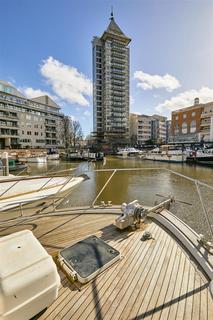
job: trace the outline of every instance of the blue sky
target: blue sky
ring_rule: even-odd
[[[62,106],[62,111],[80,121],[86,135],[92,130],[92,68],[91,41],[94,35],[100,36],[108,26],[111,7],[113,4],[115,20],[128,37],[132,38],[130,59],[130,88],[131,100],[130,111],[147,114],[160,113],[169,116],[172,110],[192,104],[195,96],[200,97],[201,102],[213,101],[213,0],[75,0],[0,0],[0,27],[1,33],[0,56],[0,79],[12,82],[14,86],[30,97],[47,92]]]

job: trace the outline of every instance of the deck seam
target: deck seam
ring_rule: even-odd
[[[132,261],[134,261],[135,257],[137,257],[138,253],[138,248],[140,244],[135,241],[135,246],[133,251],[132,252],[133,256],[132,254],[131,260],[128,259],[129,255],[128,257],[129,250],[127,251],[127,255],[126,260],[123,266],[122,265],[122,270],[121,268],[117,270],[117,272],[113,275],[110,276],[110,282],[111,284],[115,278],[126,268],[124,267],[131,265]],[[100,287],[99,292],[103,290],[105,283],[107,283],[108,281],[108,285],[104,290],[102,296],[102,300],[103,298],[103,297],[106,292],[109,285],[109,280],[109,279],[104,279],[106,280],[102,286]],[[87,316],[88,318],[90,314],[93,310],[94,310],[95,306],[94,305],[91,311]],[[136,240],[138,238],[138,234],[136,233],[135,232],[135,236]],[[81,316],[84,311],[84,309],[80,314],[77,319]],[[157,226],[152,226],[154,227],[150,229],[152,230],[153,228],[155,231],[156,227]],[[92,301],[88,303],[88,307],[90,305]],[[96,286],[97,288],[98,284],[98,282]],[[142,249],[145,250],[145,248]],[[94,297],[93,298],[94,300]]]
[[[162,241],[160,241],[156,243],[154,248],[153,249],[149,254],[147,257],[146,266],[144,261],[144,266],[143,271],[146,268],[147,264],[154,260],[158,252],[159,251],[157,251],[160,245],[160,242]],[[159,238],[161,234],[162,236],[161,240],[164,241],[165,241],[166,237],[165,232],[164,234],[163,230],[158,229],[159,234]],[[118,296],[120,292],[121,291],[117,292],[116,296]],[[108,312],[108,308],[106,312],[106,313]],[[153,256],[153,252],[154,250],[154,254]],[[128,271],[131,272],[132,268],[131,270]],[[108,296],[107,301],[109,298]],[[152,246],[148,247],[151,248],[151,247]],[[137,267],[140,268],[140,266]],[[164,237],[165,235],[165,239]],[[106,304],[106,301],[105,302]]]
[[[67,298],[66,297],[69,295],[70,291],[68,287],[66,290],[68,290],[68,293],[65,297],[62,301],[65,301],[63,300]],[[127,244],[126,245],[126,246],[130,245],[131,239],[132,238],[130,238]],[[121,243],[121,245],[119,242],[119,246],[120,244],[121,246],[122,248],[125,244],[126,243]],[[50,314],[58,307],[56,306],[52,311]],[[74,293],[74,296],[76,296],[77,292],[77,290],[75,295]],[[70,300],[69,300],[65,306],[68,304]],[[48,319],[46,317],[43,319]],[[87,286],[86,290],[88,288]],[[69,283],[69,280],[68,281]]]
[[[84,292],[85,295],[86,293],[87,295],[88,290],[89,292],[91,288],[91,284],[92,284],[91,282],[90,286],[87,287],[84,291],[81,296],[82,298]],[[128,251],[128,247],[131,245],[132,239],[131,237],[126,245],[124,243],[125,249],[126,247]],[[67,311],[67,314],[70,313],[70,312],[74,306],[74,300],[71,307],[70,305],[70,307]],[[81,304],[84,303],[84,302],[86,298],[82,299],[84,298],[81,299],[83,300]],[[99,282],[101,281],[99,277],[98,282]],[[103,275],[106,273],[102,274],[102,278],[103,276]],[[64,316],[66,316],[65,314]],[[80,297],[79,298],[80,300]]]

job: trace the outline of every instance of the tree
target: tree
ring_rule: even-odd
[[[72,142],[72,125],[73,121],[71,117],[67,116],[65,116],[64,119],[64,133],[65,147],[67,150],[70,146],[71,148]]]
[[[151,139],[147,140],[145,142],[146,145],[154,145],[154,141]]]
[[[72,140],[73,144],[72,142],[74,149],[76,146],[76,145],[80,143],[81,140],[82,142],[83,137],[83,133],[82,128],[79,122],[77,121],[73,121],[72,124]]]

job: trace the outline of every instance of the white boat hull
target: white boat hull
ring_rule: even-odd
[[[45,157],[29,157],[28,159],[27,157],[27,162],[32,163],[46,163],[47,162],[47,158]]]
[[[165,162],[172,162],[181,163],[186,162],[186,155],[174,155],[158,154],[149,154],[147,155],[146,155],[145,159],[149,160]]]
[[[86,179],[83,177],[57,177],[49,178],[49,177],[34,179],[21,179],[17,183],[17,178],[15,177],[8,182],[0,183],[0,211],[7,210],[16,207],[21,205],[19,204],[25,204],[46,198],[50,196],[59,195],[59,194],[75,187]]]
[[[49,154],[51,155],[47,155],[47,159],[48,161],[51,160],[59,160],[59,154]]]

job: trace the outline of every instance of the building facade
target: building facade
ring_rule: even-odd
[[[18,90],[5,81],[0,81],[0,148],[2,149],[6,147],[13,148],[64,148],[64,115],[60,112],[60,108],[49,96],[43,96],[32,99],[28,99],[21,94]]]
[[[96,140],[102,143],[119,144],[126,144],[129,139],[129,46],[131,39],[126,36],[115,22],[113,14],[111,14],[110,22],[108,27],[101,37],[94,37],[92,42],[93,54],[93,129]]]
[[[152,140],[152,142],[157,143],[166,143],[168,138],[168,125],[167,118],[159,115],[151,115],[153,116],[145,115],[141,115],[130,113],[130,139],[132,144],[143,145]]]
[[[210,102],[203,105],[203,110],[201,114],[200,129],[199,139],[200,141],[209,142],[213,142],[213,102]]]
[[[205,103],[206,104],[200,103],[198,98],[195,98],[193,106],[188,107],[177,110],[172,112],[171,133],[170,142],[179,143],[194,143],[203,141],[204,142],[213,142],[213,102]]]

